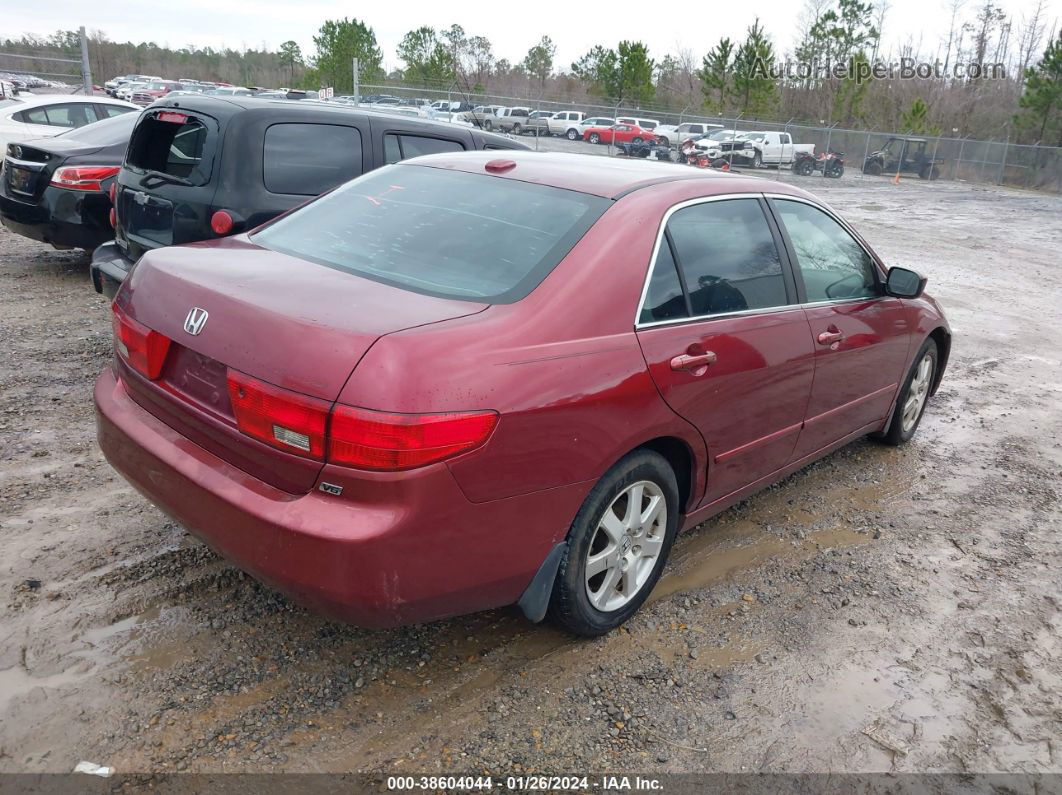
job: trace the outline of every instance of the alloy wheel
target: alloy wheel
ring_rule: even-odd
[[[622,608],[639,593],[654,571],[663,547],[667,526],[667,503],[662,489],[653,481],[643,480],[630,485],[617,496],[603,513],[589,546],[585,563],[585,584],[587,596],[592,606],[601,612],[611,612]]]
[[[933,373],[933,358],[927,353],[918,364],[917,369],[909,385],[903,408],[902,419],[902,429],[906,434],[915,426],[925,405],[931,385]]]

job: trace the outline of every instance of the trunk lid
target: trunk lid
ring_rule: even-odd
[[[82,143],[75,140],[65,140],[61,136],[41,141],[17,144],[18,156],[9,155],[4,162],[4,178],[3,187],[6,195],[24,201],[35,201],[39,199],[48,185],[55,170],[71,155],[89,155],[103,148],[99,145]]]
[[[323,463],[274,449],[238,432],[227,390],[227,368],[232,368],[281,388],[333,403],[360,359],[379,337],[400,330],[481,312],[488,305],[421,295],[259,247],[240,236],[221,241],[153,251],[138,263],[115,300],[138,322],[172,339],[161,377],[152,383],[123,368],[131,395],[143,407],[199,445],[258,478],[291,493],[304,493],[313,487]],[[197,335],[185,331],[185,322],[193,307],[206,311],[207,319]]]

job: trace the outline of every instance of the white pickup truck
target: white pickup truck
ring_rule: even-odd
[[[758,166],[762,164],[791,164],[799,151],[814,156],[814,144],[794,144],[790,134],[785,132],[757,131],[744,133],[742,137],[751,142],[755,150],[753,165]]]

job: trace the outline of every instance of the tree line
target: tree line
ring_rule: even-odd
[[[90,33],[90,60],[98,82],[114,74],[135,72],[264,86],[333,87],[338,95],[353,92],[352,59],[358,58],[361,85],[391,84],[449,91],[472,99],[484,95],[604,105],[739,118],[977,138],[998,139],[1062,146],[1062,31],[1047,18],[1046,0],[1032,0],[1026,13],[1010,17],[991,0],[969,7],[970,0],[950,0],[950,28],[937,44],[909,40],[884,51],[882,35],[888,27],[889,0],[805,0],[791,48],[780,52],[757,18],[739,40],[722,37],[701,56],[685,48],[653,58],[645,42],[624,40],[611,47],[597,43],[571,65],[556,64],[556,45],[543,35],[518,62],[497,56],[488,37],[472,33],[455,24],[441,30],[425,25],[409,31],[396,47],[400,68],[385,72],[383,52],[370,25],[358,19],[326,20],[313,38],[314,52],[304,53],[295,41],[284,42],[277,51],[194,48],[168,49],[152,43],[110,42],[102,32]],[[60,31],[44,39],[30,36],[0,41],[0,49],[42,55],[79,52],[76,32]],[[873,64],[901,61],[938,63],[939,73],[912,81],[895,75],[863,77]],[[1000,63],[1006,76],[997,80],[953,70],[957,64],[987,68]],[[786,63],[844,66],[838,74],[782,69]]]

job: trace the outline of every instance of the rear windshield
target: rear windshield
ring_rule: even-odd
[[[254,233],[252,240],[264,247],[420,293],[490,303],[512,303],[526,296],[561,260],[611,203],[606,199],[572,191],[490,176],[402,164],[379,169],[351,182]]]
[[[133,132],[127,156],[127,165],[137,169],[172,176],[191,185],[203,185],[209,181],[211,168],[210,160],[204,156],[212,126],[208,127],[209,122],[184,113],[168,111],[160,111],[142,119]]]

